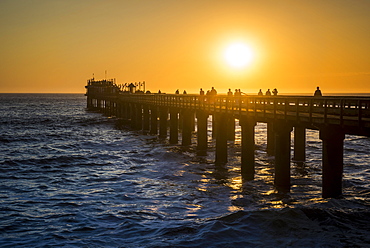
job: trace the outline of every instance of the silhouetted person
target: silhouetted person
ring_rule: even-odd
[[[205,93],[201,87],[200,89],[200,95],[199,100],[202,102],[206,101],[205,100],[205,95],[204,97]]]
[[[217,91],[213,88],[215,87],[212,87],[210,92],[212,96],[213,95],[217,95]]]
[[[179,94],[179,90],[177,89],[175,93],[175,94]]]
[[[321,97],[322,95],[321,90],[319,88],[318,86],[314,94],[314,97]]]
[[[161,94],[161,90],[160,91],[159,89],[158,94]]]
[[[258,96],[263,96],[263,93],[261,88],[258,93]]]
[[[278,93],[277,89],[275,88],[272,92],[275,97]]]
[[[267,96],[271,96],[271,94],[270,89],[268,89],[265,94]]]
[[[184,89],[183,94],[187,94],[186,89],[185,91]]]
[[[229,87],[229,91],[227,93],[228,96],[233,96],[233,93]]]

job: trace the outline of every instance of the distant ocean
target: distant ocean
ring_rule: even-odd
[[[237,140],[229,145],[230,161],[224,166],[214,165],[214,141],[210,140],[210,147],[207,157],[197,156],[193,149],[184,149],[152,136],[145,135],[116,125],[116,120],[97,113],[86,111],[86,98],[81,94],[0,94],[0,247],[203,247],[370,247],[370,137],[346,135],[344,164],[343,199],[321,199],[321,143],[317,131],[307,130],[307,162],[303,165],[292,164],[292,189],[290,194],[281,194],[275,191],[273,184],[274,172],[274,158],[266,155],[266,125],[260,122],[256,127],[256,177],[254,181],[243,182],[240,175],[240,129],[237,129]]]

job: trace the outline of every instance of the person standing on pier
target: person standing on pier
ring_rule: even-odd
[[[212,87],[210,93],[210,103],[213,104],[214,102],[214,98],[217,94],[217,91],[213,88],[215,87]]]
[[[241,96],[241,92],[240,89],[235,89],[235,91],[234,95],[237,96]]]
[[[322,95],[321,90],[319,88],[318,86],[314,94],[314,97],[321,97]]]
[[[205,93],[201,87],[200,89],[200,97],[199,98],[200,102],[204,102],[205,98],[204,94],[205,96]]]
[[[233,93],[229,87],[229,91],[227,93],[228,96],[233,96]]]
[[[179,94],[179,89],[177,89],[175,93],[175,94]]]
[[[265,94],[267,96],[271,96],[271,94],[270,89],[268,89]]]
[[[212,87],[210,92],[212,96],[213,94],[213,96],[217,95],[217,91],[213,88],[215,87]]]
[[[276,88],[272,91],[272,92],[274,96],[277,96],[278,92]]]
[[[263,96],[263,93],[261,88],[258,93],[258,96]]]

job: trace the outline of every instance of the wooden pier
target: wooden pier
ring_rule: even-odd
[[[267,152],[275,157],[275,176],[274,183],[278,190],[289,192],[291,185],[290,179],[291,149],[291,133],[294,129],[294,155],[293,160],[305,162],[306,129],[312,129],[319,130],[319,135],[322,142],[322,194],[323,198],[342,196],[343,158],[343,142],[346,134],[370,136],[370,98],[360,97],[314,97],[292,96],[230,96],[222,95],[210,96],[190,94],[153,94],[135,90],[124,91],[111,80],[103,80],[97,81],[90,79],[87,84],[87,108],[100,111],[108,115],[130,120],[132,128],[165,138],[169,137],[169,142],[176,145],[179,141],[179,126],[181,126],[181,145],[185,146],[192,145],[192,136],[196,122],[197,150],[199,154],[206,154],[208,143],[207,131],[208,117],[212,115],[212,135],[216,140],[215,163],[226,163],[228,159],[228,151],[227,142],[235,138],[235,120],[238,119],[241,127],[241,169],[242,177],[247,180],[253,180],[255,172],[254,131],[257,122],[267,123]]]

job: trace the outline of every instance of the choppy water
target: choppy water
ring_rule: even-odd
[[[146,136],[115,125],[116,120],[85,110],[85,96],[76,94],[0,94],[0,247],[263,247],[370,247],[370,170],[369,165],[370,137],[347,136],[345,142],[344,197],[340,199],[321,199],[321,142],[316,131],[307,131],[307,161],[305,165],[292,165],[292,192],[286,195],[276,193],[273,184],[273,157],[266,156],[266,126],[260,123],[256,128],[256,180],[243,183],[240,176],[240,136],[230,146],[230,162],[223,167],[214,165],[213,141],[207,157],[197,157],[192,149],[184,150],[177,146],[172,146],[153,136]]]

